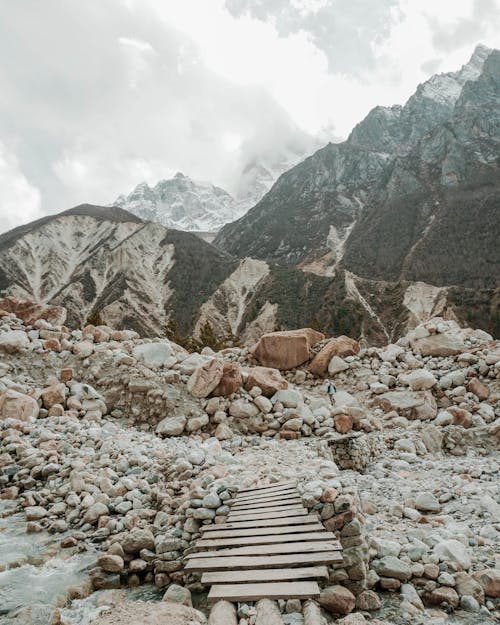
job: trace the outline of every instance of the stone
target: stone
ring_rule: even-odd
[[[417,369],[400,376],[400,381],[409,386],[412,391],[426,390],[431,388],[436,385],[437,381],[436,377],[428,369]]]
[[[34,325],[37,320],[43,319],[53,326],[61,326],[65,323],[67,314],[66,308],[59,306],[39,304],[28,300],[21,299],[11,296],[0,298],[0,309],[10,313],[14,313],[17,318],[22,320],[27,325]]]
[[[231,395],[239,390],[242,385],[242,380],[241,367],[236,363],[223,362],[223,371],[221,380],[212,392],[212,396],[223,396],[225,397]]]
[[[39,412],[39,408],[38,404],[34,398],[11,389],[9,389],[0,396],[0,418],[4,419],[11,418],[25,421],[30,417],[38,418]]]
[[[477,397],[479,401],[484,401],[488,399],[490,394],[490,391],[488,387],[482,383],[476,378],[472,378],[467,384],[466,387],[467,391],[473,393]]]
[[[322,376],[326,375],[329,364],[334,356],[342,358],[355,355],[361,350],[358,342],[346,336],[343,335],[336,338],[330,339],[322,348],[310,363],[308,367],[309,372],[317,376]]]
[[[99,556],[97,560],[97,565],[101,567],[104,571],[113,573],[117,573],[121,572],[124,568],[124,562],[123,558],[118,555],[114,555],[105,553]]]
[[[89,507],[83,516],[83,520],[87,523],[94,524],[98,521],[101,516],[108,515],[109,513],[108,507],[104,503],[97,502]]]
[[[266,397],[271,397],[277,392],[288,388],[288,383],[282,376],[278,369],[267,367],[253,367],[249,369],[247,380],[244,387],[249,390],[254,387],[258,387],[262,390],[262,394]]]
[[[262,336],[257,343],[249,351],[263,366],[275,368],[282,370],[288,370],[296,367],[302,364],[308,360],[310,356],[310,349],[317,343],[325,338],[323,334],[310,328],[304,328],[302,329],[269,333]]]
[[[374,611],[380,609],[381,605],[381,601],[377,594],[373,591],[369,590],[364,590],[357,596],[356,601],[356,608],[360,610],[367,611]]]
[[[97,616],[92,618],[92,625],[207,625],[206,617],[199,611],[185,605],[166,602],[127,601],[121,598],[110,608],[109,599],[104,601],[102,605],[107,605],[106,610]],[[44,624],[50,622],[46,620]],[[226,624],[231,625],[230,621]]]
[[[217,509],[220,505],[221,507],[222,503],[217,493],[213,492],[208,494],[203,498],[202,503],[203,507],[210,509]]]
[[[394,410],[400,415],[412,420],[415,419],[423,420],[434,419],[437,414],[437,407],[435,399],[430,391],[405,391],[397,390],[379,395],[374,399],[375,404],[381,407],[384,411],[388,412]]]
[[[271,400],[273,404],[280,402],[285,408],[297,408],[301,404],[303,400],[302,395],[299,390],[293,389],[288,389],[284,390],[280,390],[273,396]]]
[[[194,397],[199,398],[208,397],[218,385],[222,378],[224,366],[223,361],[217,358],[214,358],[207,361],[195,369],[187,384],[187,389]]]
[[[240,398],[232,402],[229,409],[229,414],[236,418],[241,418],[245,419],[247,418],[256,417],[259,413],[259,408],[253,403],[251,403],[244,399]]]
[[[425,337],[414,339],[410,339],[410,344],[413,351],[423,356],[443,357],[457,355],[467,350],[461,337],[458,333],[450,332],[445,333],[433,334]]]
[[[26,519],[29,521],[34,521],[39,520],[48,516],[47,510],[41,506],[28,506],[25,510]]]
[[[271,412],[272,410],[273,405],[269,398],[265,397],[264,395],[260,395],[260,396],[254,398],[254,402],[255,404],[263,414],[267,414]]]
[[[18,352],[30,346],[29,336],[23,331],[17,330],[12,330],[0,333],[0,350],[10,354]]]
[[[482,585],[472,576],[465,572],[461,571],[455,574],[454,578],[456,591],[461,596],[472,596],[477,601],[482,604],[484,601],[485,594]]]
[[[54,384],[44,389],[41,393],[42,402],[44,408],[49,409],[53,406],[57,404],[64,405],[65,401],[66,393],[66,387],[64,383],[60,382],[61,383]]]
[[[187,422],[187,417],[180,415],[175,416],[170,416],[165,418],[161,421],[158,424],[155,431],[157,435],[164,436],[179,436],[184,430],[186,426]]]
[[[339,373],[348,369],[349,369],[349,364],[339,356],[333,356],[328,366],[328,373],[330,376],[334,376]]]
[[[451,587],[443,586],[427,592],[422,597],[423,603],[428,606],[450,606],[453,608],[457,608],[459,604],[459,597],[456,591]]]
[[[483,569],[472,574],[473,578],[478,581],[487,597],[496,598],[500,598],[500,569]]]
[[[405,583],[401,585],[400,590],[402,597],[412,605],[420,610],[424,610],[424,606],[422,601],[414,586],[409,583]]]
[[[237,625],[238,622],[235,604],[228,601],[218,600],[211,608],[208,623],[208,625]]]
[[[379,576],[398,579],[404,582],[408,581],[412,576],[411,568],[407,563],[393,556],[386,556],[381,559],[372,561],[372,566]]]
[[[214,435],[217,439],[222,441],[225,440],[230,440],[233,438],[234,434],[230,427],[225,423],[219,423],[216,428]]]
[[[171,584],[168,588],[163,597],[162,600],[171,603],[175,603],[187,606],[192,607],[191,593],[188,589],[183,587],[176,584]]]
[[[139,553],[141,549],[153,550],[155,543],[154,536],[150,530],[144,529],[134,529],[125,536],[121,543],[124,553],[133,554]]]
[[[151,369],[157,369],[162,367],[171,366],[175,363],[174,351],[169,343],[163,342],[154,342],[134,346],[132,353],[133,357],[142,362],[147,367]]]
[[[193,432],[198,430],[209,424],[209,418],[207,414],[204,413],[199,415],[194,416],[189,419],[186,425],[186,430],[189,432]]]
[[[428,492],[424,492],[418,494],[415,500],[415,508],[420,511],[427,512],[431,512],[435,513],[439,512],[441,508],[440,504],[438,500],[432,493]]]
[[[348,614],[354,610],[356,602],[356,598],[353,593],[343,586],[335,585],[322,589],[321,592],[319,602],[322,608],[337,616],[343,616]]]
[[[468,411],[464,409],[457,406],[450,406],[447,410],[448,413],[451,414],[453,419],[452,424],[466,428],[471,427],[473,423],[472,414]]]
[[[334,422],[334,426],[337,432],[344,434],[352,430],[353,426],[353,419],[351,415],[345,414],[338,414],[333,417]]]
[[[437,543],[434,548],[434,552],[439,558],[441,562],[452,563],[464,570],[471,568],[471,558],[464,544],[459,541],[453,539],[449,539]]]
[[[80,358],[83,359],[87,358],[92,355],[94,349],[94,345],[92,341],[88,340],[84,340],[74,344],[73,347],[73,353]]]

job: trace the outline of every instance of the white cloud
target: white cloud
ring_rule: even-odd
[[[8,152],[5,146],[0,141],[0,232],[10,229],[21,224],[30,222],[42,216],[40,192],[30,184],[19,168],[17,160],[13,154]]]

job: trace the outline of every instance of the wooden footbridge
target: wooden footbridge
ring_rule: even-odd
[[[195,545],[196,552],[187,556],[186,571],[202,573],[201,582],[211,587],[208,597],[209,601],[250,602],[264,598],[273,599],[306,599],[319,597],[320,591],[317,581],[328,579],[328,566],[342,566],[341,546],[334,534],[325,530],[317,515],[309,513],[304,506],[294,484],[290,481],[241,490],[232,502],[229,516],[224,524],[202,526],[202,536]]]

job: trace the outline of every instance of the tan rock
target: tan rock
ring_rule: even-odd
[[[433,334],[421,338],[411,339],[410,342],[413,351],[423,356],[444,356],[456,355],[466,351],[466,346],[459,333],[453,332],[445,332],[447,333]]]
[[[97,565],[101,567],[104,571],[109,572],[121,572],[124,568],[124,562],[123,558],[118,555],[108,554],[106,553],[99,556],[97,560]]]
[[[74,373],[73,375],[73,370],[71,367],[61,368],[59,378],[62,382],[66,382],[72,379],[73,379]]]
[[[61,345],[59,340],[55,338],[51,338],[43,341],[43,346],[45,350],[60,352],[61,350]]]
[[[252,367],[249,371],[247,381],[244,387],[248,390],[256,386],[260,388],[264,396],[271,397],[280,390],[284,390],[288,388],[288,383],[282,376],[278,369],[267,367]]]
[[[236,392],[242,385],[241,367],[236,363],[232,363],[224,362],[223,367],[222,378],[216,387],[212,392],[212,396],[228,396]]]
[[[301,433],[297,431],[285,430],[281,430],[279,434],[280,439],[289,440],[296,440],[301,438]]]
[[[346,588],[339,585],[324,588],[321,592],[319,600],[321,607],[333,614],[339,616],[343,616],[348,614],[353,611],[356,601],[356,597]]]
[[[269,367],[273,367],[282,370],[288,370],[296,367],[309,360],[311,347],[324,338],[323,334],[310,328],[304,328],[298,330],[277,332],[266,334],[261,337],[257,344],[250,349],[250,353],[263,365]]]
[[[480,582],[466,572],[460,571],[455,574],[455,586],[457,593],[461,596],[467,595],[472,596],[481,604],[484,603],[484,591]]]
[[[44,408],[49,409],[56,404],[59,404],[64,406],[66,394],[66,388],[65,384],[61,383],[56,383],[44,389],[41,394],[42,402]]]
[[[19,299],[15,297],[9,296],[4,298],[0,298],[0,308],[10,313],[13,313],[27,325],[33,325],[38,319],[44,319],[52,325],[57,326],[63,325],[66,319],[67,312],[65,308],[59,306],[45,305],[39,304],[26,300]]]
[[[35,399],[29,396],[10,389],[0,396],[0,418],[4,419],[9,418],[18,419],[24,421],[31,416],[37,418],[39,413],[39,406]]]
[[[488,399],[490,394],[490,391],[488,387],[482,383],[476,378],[472,378],[468,383],[466,387],[467,391],[472,393],[478,397],[479,401],[484,401]]]
[[[443,586],[427,592],[422,597],[425,606],[437,606],[448,605],[454,608],[458,607],[459,603],[459,597],[456,591],[451,587],[445,587]]]
[[[334,416],[334,425],[337,432],[344,434],[352,430],[353,428],[353,419],[351,415],[345,414],[339,414]]]
[[[213,358],[205,362],[196,368],[187,383],[187,389],[194,397],[201,398],[207,397],[217,387],[223,376],[223,361],[217,358]]]
[[[323,492],[321,496],[320,501],[324,503],[333,503],[337,497],[338,497],[339,493],[335,488],[330,487],[326,487]]]
[[[457,406],[452,406],[446,409],[453,417],[453,425],[458,425],[467,428],[471,427],[472,423],[472,416],[470,412]]]
[[[326,343],[326,344],[315,357],[310,364],[308,369],[313,375],[320,376],[325,376],[330,362],[333,356],[337,356],[344,358],[347,356],[356,355],[360,350],[359,343],[351,338],[343,335],[332,339]]]
[[[473,572],[473,577],[480,583],[486,596],[493,598],[500,598],[500,570],[494,569],[485,569],[474,573]]]

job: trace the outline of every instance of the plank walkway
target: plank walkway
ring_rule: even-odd
[[[202,572],[201,582],[211,587],[208,597],[209,601],[225,600],[234,602],[255,601],[261,599],[318,598],[320,593],[318,581],[328,579],[328,566],[342,566],[341,546],[334,534],[325,530],[316,514],[310,514],[303,505],[294,483],[286,482],[263,487],[250,488],[240,491],[232,502],[229,515],[225,524],[201,526],[202,536],[195,545],[196,552],[186,556],[185,571]]]

